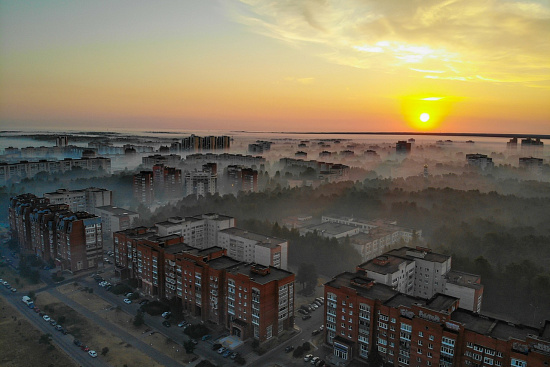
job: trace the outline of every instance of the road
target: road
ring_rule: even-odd
[[[134,317],[139,307],[138,303],[127,304],[123,302],[123,296],[117,296],[101,287],[87,274],[83,274],[58,283],[51,282],[51,274],[47,271],[41,270],[41,278],[47,285],[35,291],[36,293],[45,292],[50,293],[72,308],[98,325],[108,330],[117,337],[131,344],[159,363],[166,366],[178,365],[178,362],[155,349],[146,343],[106,320],[56,290],[59,285],[78,281],[83,287],[92,287],[95,294],[114,306],[120,306],[121,310]],[[286,354],[284,350],[289,345],[296,347],[311,339],[313,330],[319,329],[323,322],[323,306],[311,313],[311,319],[301,320],[301,313],[296,313],[295,323],[299,332],[288,340],[261,356],[252,351],[249,344],[238,347],[236,350],[244,356],[249,366],[259,367],[270,366],[276,363],[282,366],[304,366],[303,358],[292,358],[292,352]],[[100,357],[93,359],[72,344],[73,338],[69,335],[64,336],[54,330],[31,310],[25,307],[21,300],[22,294],[7,294],[7,289],[3,292],[7,295],[7,299],[38,327],[43,331],[51,333],[54,341],[76,361],[84,366],[108,366]],[[161,333],[181,346],[189,338],[177,325],[167,328],[162,325],[163,317],[144,314],[145,324],[152,329]],[[224,357],[212,350],[212,346],[223,333],[214,333],[212,339],[208,341],[199,341],[194,353],[218,365],[238,365],[232,360]],[[108,274],[113,274],[112,265],[108,265],[104,269],[104,277],[108,278]],[[324,352],[314,349],[308,352],[324,359]],[[186,320],[195,323],[200,321],[187,316]],[[17,265],[17,259],[13,259],[13,267]],[[2,249],[6,256],[12,256]]]
[[[95,358],[90,357],[87,352],[84,352],[73,344],[74,339],[70,334],[64,335],[58,331],[49,323],[45,321],[36,313],[25,305],[21,300],[23,294],[17,293],[13,293],[2,286],[0,290],[0,295],[19,311],[27,320],[39,330],[44,333],[49,333],[52,337],[52,341],[56,343],[68,356],[81,366],[100,367],[108,367],[109,365],[99,356]]]

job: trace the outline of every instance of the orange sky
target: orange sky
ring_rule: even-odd
[[[111,128],[174,129],[226,129],[268,131],[405,131],[425,128],[445,132],[550,133],[550,8],[547,1],[427,1],[394,0],[383,2],[371,0],[323,1],[224,0],[219,2],[173,1],[162,7],[143,1],[46,2],[0,2],[0,125],[2,129],[36,128],[107,129]],[[423,126],[418,117],[424,112],[431,116]]]

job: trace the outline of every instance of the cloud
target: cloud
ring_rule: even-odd
[[[420,72],[436,70],[438,75],[424,76],[443,79],[484,82],[493,81],[541,85],[550,79],[550,5],[548,1],[480,0],[258,0],[234,0],[234,20],[250,27],[254,31],[289,43],[295,46],[315,45],[319,55],[335,63],[361,68],[380,69],[390,72],[413,69]]]
[[[311,77],[297,78],[291,77],[287,77],[286,76],[285,81],[290,82],[306,85],[312,84],[315,80],[315,78]]]

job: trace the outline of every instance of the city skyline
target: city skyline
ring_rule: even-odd
[[[90,3],[34,2],[0,3],[0,124],[3,129],[107,129],[305,131],[419,131],[540,134],[548,132],[550,89],[550,21],[550,6],[545,1],[454,1],[413,3],[399,0],[381,3],[370,1],[281,2],[228,0],[212,2],[168,2],[161,5],[144,2]]]

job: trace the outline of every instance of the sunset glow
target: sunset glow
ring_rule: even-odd
[[[17,123],[34,128],[45,125],[106,128],[117,125],[135,128],[190,129],[200,122],[202,129],[237,129],[299,131],[387,131],[420,130],[547,133],[550,116],[550,5],[541,1],[473,1],[432,3],[361,1],[287,2],[263,0],[179,2],[163,7],[144,1],[135,1],[129,11],[125,4],[99,1],[66,4],[58,1],[25,5],[20,2],[1,2],[0,11],[0,124],[7,127]],[[423,112],[430,116],[425,122],[418,118]],[[419,96],[404,102],[403,97]]]

